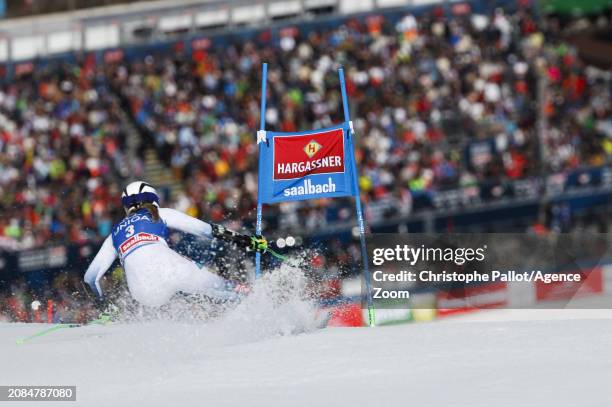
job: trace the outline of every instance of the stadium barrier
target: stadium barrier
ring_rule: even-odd
[[[604,259],[601,264],[579,270],[562,269],[554,273],[579,273],[582,277],[581,282],[569,281],[554,281],[547,283],[540,281],[526,282],[510,281],[512,282],[474,283],[457,289],[449,288],[414,290],[411,294],[411,303],[407,301],[393,308],[377,307],[377,324],[382,325],[409,322],[422,322],[485,310],[509,308],[514,309],[539,309],[588,308],[612,309],[612,259]],[[332,326],[363,326],[363,322],[367,316],[361,305],[361,284],[358,278],[347,278],[342,281],[339,295],[334,299],[329,298],[323,302],[323,308],[332,313]],[[354,315],[358,310],[361,316]]]

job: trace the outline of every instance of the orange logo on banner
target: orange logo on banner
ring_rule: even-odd
[[[322,147],[320,144],[313,140],[311,140],[303,149],[306,154],[309,158],[312,158]]]

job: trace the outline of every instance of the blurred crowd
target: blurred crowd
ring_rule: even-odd
[[[70,65],[37,71],[0,85],[0,248],[23,249],[58,241],[83,242],[107,235],[118,214],[120,203],[117,197],[122,187],[122,178],[127,176],[124,133],[118,115],[118,99],[110,93],[102,72],[90,64]]]
[[[69,322],[82,323],[86,322],[96,315],[96,310],[92,301],[88,299],[83,289],[81,276],[77,274],[60,273],[48,280],[43,278],[38,282],[28,282],[23,278],[16,279],[11,282],[6,292],[0,292],[0,322],[35,322],[48,323]]]
[[[543,67],[545,71],[542,107],[542,119],[544,123],[543,137],[544,141],[541,159],[545,168],[552,172],[557,172],[582,166],[600,166],[609,164],[612,156],[612,76],[610,71],[603,72],[591,67],[585,66],[570,48],[562,42],[558,40],[549,42],[549,47],[545,49]]]

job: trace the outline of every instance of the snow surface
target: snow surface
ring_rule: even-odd
[[[19,346],[14,341],[46,326],[34,324],[0,324],[0,385],[77,385],[77,402],[51,403],[55,406],[406,406],[492,406],[501,407],[546,406],[611,406],[609,385],[612,374],[612,310],[500,310],[481,312],[436,322],[369,328],[330,328],[317,331],[312,305],[297,298],[289,298],[280,306],[272,301],[271,292],[262,289],[222,321],[203,324],[166,321],[125,323],[62,330]],[[1,403],[22,407],[27,403]]]

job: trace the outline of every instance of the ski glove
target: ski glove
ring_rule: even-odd
[[[251,241],[251,250],[261,253],[262,253],[266,252],[268,248],[268,244],[266,239],[263,236],[259,235],[254,235],[250,237]]]
[[[230,230],[220,225],[212,224],[212,236],[228,242],[236,244],[236,245],[249,251],[253,251],[262,253],[266,251],[268,247],[267,245],[267,241],[262,235],[253,235],[251,236],[238,233]]]

